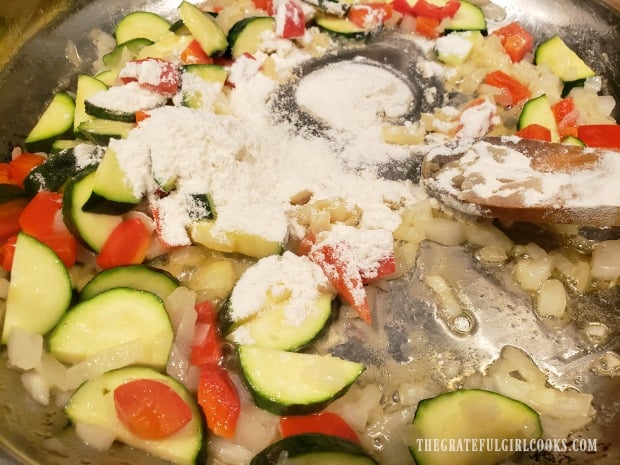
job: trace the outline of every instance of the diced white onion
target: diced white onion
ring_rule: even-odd
[[[545,316],[559,317],[563,315],[566,309],[567,301],[566,292],[563,283],[556,279],[549,279],[543,282],[538,292],[537,299],[537,310],[540,315]]]
[[[165,303],[175,331],[175,337],[167,367],[167,373],[185,385],[190,364],[191,346],[193,341],[197,318],[197,314],[195,310],[196,297],[196,293],[180,285],[171,295],[167,297]]]
[[[43,405],[48,405],[50,398],[50,386],[42,376],[35,371],[29,371],[21,374],[21,380],[22,384],[31,397],[36,401]]]
[[[36,367],[36,371],[53,387],[56,387],[63,391],[67,391],[73,388],[72,384],[67,375],[67,368],[55,358],[51,355],[44,351],[41,358],[41,363]]]
[[[436,275],[427,275],[424,280],[425,284],[429,286],[435,294],[439,300],[438,307],[438,314],[441,319],[448,321],[463,313],[463,309],[452,289],[443,277]]]
[[[603,280],[617,280],[620,276],[620,240],[611,240],[598,243],[592,253],[592,260],[591,264],[592,268],[592,277]]]
[[[113,431],[98,425],[89,424],[81,422],[77,422],[75,426],[78,437],[87,445],[99,451],[106,451],[111,447],[116,437]]]
[[[15,328],[10,331],[7,342],[7,349],[9,364],[23,370],[29,370],[34,368],[40,364],[43,351],[43,337],[39,334],[32,333],[20,328]]]
[[[256,454],[238,444],[234,443],[216,435],[212,435],[211,439],[209,442],[209,449],[208,453],[216,462],[221,463],[248,464]]]

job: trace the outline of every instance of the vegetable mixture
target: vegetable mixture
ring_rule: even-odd
[[[498,463],[513,452],[449,452],[420,448],[421,440],[478,438],[513,439],[564,438],[588,424],[595,414],[589,393],[555,389],[528,354],[507,345],[496,362],[459,384],[421,392],[399,380],[397,415],[393,415],[394,397],[373,366],[332,352],[344,326],[380,339],[375,313],[389,311],[374,304],[378,289],[414,270],[421,243],[429,241],[446,246],[467,245],[483,267],[503,267],[533,299],[539,319],[562,318],[570,296],[618,284],[619,241],[601,241],[587,250],[562,247],[547,250],[534,243],[515,244],[496,221],[461,219],[426,195],[410,180],[392,182],[381,201],[388,223],[373,219],[371,209],[343,196],[325,196],[312,187],[290,191],[285,210],[274,208],[275,201],[236,192],[260,171],[243,171],[264,163],[260,140],[235,113],[238,98],[261,114],[271,108],[255,84],[257,98],[242,93],[252,81],[276,90],[299,79],[294,70],[302,63],[391,34],[420,47],[418,70],[427,77],[441,77],[445,90],[464,97],[423,112],[419,120],[387,119],[381,123],[380,149],[413,156],[426,144],[446,144],[455,139],[501,135],[620,150],[620,127],[611,116],[614,100],[602,94],[600,77],[558,37],[536,38],[522,24],[491,21],[484,14],[495,11],[487,1],[437,0],[350,1],[328,0],[213,0],[196,5],[183,0],[169,19],[147,11],[128,12],[111,31],[94,31],[93,38],[102,52],[91,73],[78,75],[74,86],[54,95],[31,132],[0,168],[0,265],[2,269],[2,340],[10,366],[21,371],[24,387],[42,404],[59,403],[81,440],[102,451],[123,443],[176,464],[263,464],[306,463],[373,464]],[[437,317],[453,328],[467,315],[447,277],[437,273],[424,277],[436,300]],[[549,225],[553,232],[579,238],[577,228]],[[363,179],[369,173],[357,165],[344,173]],[[275,187],[286,179],[261,179]],[[313,141],[314,134],[293,140]]]

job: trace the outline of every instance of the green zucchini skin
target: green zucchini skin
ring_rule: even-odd
[[[95,144],[105,146],[110,142],[110,139],[119,139],[126,138],[131,130],[137,125],[134,123],[95,118],[95,119],[83,122],[78,126],[78,133],[91,142]]]
[[[28,151],[34,152],[41,151],[48,152],[52,142],[56,139],[72,133],[75,110],[75,103],[72,97],[66,92],[58,92],[54,96],[35,125],[27,136],[24,142]]]
[[[206,463],[206,441],[204,437],[206,426],[194,396],[181,384],[172,378],[153,369],[141,366],[132,366],[110,371],[86,382],[76,390],[63,410],[73,424],[93,424],[113,432],[118,440],[176,465],[193,465]],[[143,439],[132,433],[118,419],[112,398],[115,388],[127,382],[141,379],[148,379],[164,383],[172,388],[188,405],[192,411],[192,420],[175,434],[160,440],[149,440]],[[148,459],[143,463],[150,463]]]
[[[256,54],[261,43],[261,35],[266,32],[275,30],[276,25],[274,17],[264,16],[254,16],[242,19],[236,22],[229,31],[227,36],[227,40],[229,44],[231,56],[236,59],[245,53]]]
[[[343,465],[378,465],[377,461],[367,454],[358,444],[338,437],[316,433],[305,433],[284,438],[262,450],[250,461],[250,465],[278,465],[284,456],[293,459],[298,458],[308,465],[317,465],[324,463],[328,455],[334,460],[328,463],[337,463]]]
[[[80,301],[89,299],[105,291],[113,288],[122,287],[130,288],[152,292],[163,300],[164,300],[180,285],[179,281],[169,273],[163,270],[154,268],[144,265],[127,265],[106,269],[99,273],[88,282],[81,290],[79,296]]]
[[[336,357],[292,352],[243,345],[236,348],[243,378],[257,406],[277,415],[298,415],[312,413],[323,409],[333,401],[346,393],[351,385],[358,379],[365,369],[363,365]],[[310,379],[307,373],[316,373],[317,377]]]
[[[164,18],[152,12],[139,11],[129,13],[125,16],[117,23],[114,33],[117,44],[123,44],[135,39],[145,39],[154,42],[164,34],[169,31],[171,24]]]
[[[482,35],[487,35],[487,23],[483,11],[477,6],[466,1],[461,0],[459,9],[453,18],[445,19],[445,32],[447,33],[455,31],[480,31]]]
[[[492,465],[511,456],[511,451],[482,451],[478,450],[456,451],[429,450],[421,449],[418,443],[425,439],[438,440],[451,439],[455,440],[480,438],[487,439],[536,439],[542,436],[542,428],[538,413],[529,406],[521,402],[494,392],[478,389],[464,389],[441,394],[433,398],[425,399],[419,402],[412,424],[415,436],[408,445],[411,453],[418,465],[442,465],[446,463],[457,465],[467,465],[471,464]]]

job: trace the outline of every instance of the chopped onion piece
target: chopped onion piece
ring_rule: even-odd
[[[620,276],[620,240],[611,240],[598,243],[592,253],[592,277],[603,280],[617,280]]]
[[[562,316],[565,312],[567,304],[567,298],[565,289],[562,283],[556,279],[548,279],[543,283],[538,291],[537,300],[537,311],[542,316],[547,316],[558,317]]]
[[[87,445],[99,451],[105,451],[109,449],[116,438],[115,434],[110,430],[101,426],[79,422],[75,426],[78,437]]]
[[[26,330],[19,328],[13,328],[10,333],[7,342],[7,349],[9,364],[23,370],[29,370],[34,368],[40,364],[43,351],[43,338],[40,334],[32,333]]]
[[[43,405],[48,405],[50,398],[50,386],[42,376],[35,371],[29,371],[22,374],[21,379],[22,384],[33,399]]]

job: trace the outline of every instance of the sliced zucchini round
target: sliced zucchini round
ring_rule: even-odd
[[[86,424],[102,428],[113,433],[118,440],[128,445],[145,451],[155,456],[179,465],[194,465],[199,457],[203,443],[202,421],[200,411],[193,396],[177,381],[152,369],[144,367],[128,367],[108,372],[97,378],[87,381],[74,393],[65,407],[64,411],[74,425]],[[157,440],[145,440],[132,433],[117,417],[114,399],[114,392],[117,387],[126,383],[141,379],[147,379],[162,382],[169,386],[185,401],[192,411],[192,419],[180,430],[168,437]]]
[[[555,36],[538,45],[535,54],[535,64],[548,66],[551,71],[561,79],[566,82],[578,81],[595,75],[594,71],[571,49],[567,45],[559,36]]]
[[[290,352],[252,346],[239,346],[238,353],[242,374],[255,402],[258,407],[279,415],[304,414],[320,410],[331,402],[344,394],[363,372],[365,368],[362,364],[346,360],[333,356]]]
[[[450,440],[471,440],[536,439],[541,437],[542,429],[538,413],[526,404],[494,392],[474,389],[464,389],[442,394],[437,397],[423,400],[418,404],[412,426],[412,435],[407,439],[410,450],[418,465],[442,465],[448,463],[456,465],[476,464],[483,465],[493,465],[511,456],[514,452],[498,450],[440,450],[428,447],[428,442]]]
[[[246,345],[256,345],[269,348],[294,351],[310,344],[327,325],[331,319],[333,294],[324,290],[328,285],[320,268],[309,260],[288,252],[281,256],[273,255],[262,259],[245,271],[235,286],[221,317],[222,325],[227,339],[234,343]]]
[[[117,44],[121,44],[126,43],[134,39],[140,38],[147,39],[153,42],[157,40],[167,32],[171,25],[166,19],[152,12],[141,11],[137,11],[128,14],[117,23],[114,34]]]
[[[365,38],[371,34],[378,32],[375,30],[370,30],[360,27],[345,17],[340,17],[329,15],[318,15],[315,19],[316,25],[322,30],[335,35],[346,38],[360,40]]]
[[[274,465],[281,464],[283,456],[306,465],[327,465],[331,464],[346,465],[378,465],[377,461],[370,456],[356,443],[338,437],[315,433],[305,433],[284,438],[262,450],[250,461],[250,465]]]
[[[86,284],[82,289],[79,295],[81,301],[89,299],[107,290],[120,287],[130,288],[152,292],[164,301],[179,285],[178,280],[166,271],[154,268],[144,265],[127,265],[106,269],[99,273]]]
[[[191,34],[198,42],[205,53],[209,56],[217,56],[222,54],[228,49],[228,42],[225,34],[215,21],[211,15],[202,11],[195,5],[184,0],[178,7],[180,17]]]
[[[100,80],[94,77],[83,74],[79,74],[77,80],[74,122],[74,132],[77,132],[80,124],[93,118],[86,112],[85,105],[86,99],[99,92],[107,90],[108,86]]]
[[[48,151],[49,147],[54,138],[55,139],[73,130],[73,122],[75,110],[75,103],[71,96],[63,91],[55,94],[38,121],[27,136],[25,140],[26,148],[31,151]]]
[[[162,300],[153,293],[129,288],[115,288],[103,292],[74,306],[62,319],[49,336],[49,350],[60,362],[77,363],[96,354],[129,342],[137,340],[144,345],[143,357],[138,363],[158,368],[166,367],[174,336],[172,325]]]
[[[70,277],[63,263],[53,250],[38,240],[21,232],[16,242],[2,332],[2,343],[6,343],[11,331],[15,328],[24,329],[32,333],[45,334],[52,329],[61,318],[70,305],[72,297],[72,287]]]
[[[466,1],[460,0],[460,6],[455,15],[451,18],[446,19],[441,23],[445,31],[479,31],[483,34],[486,34],[487,30],[487,23],[483,11],[477,6]]]
[[[86,246],[95,251],[100,251],[106,240],[114,229],[122,220],[122,216],[93,213],[83,211],[83,207],[90,197],[94,186],[96,173],[94,169],[85,169],[80,173],[68,182],[63,194],[63,205],[62,210],[64,222],[73,234],[81,240]]]
[[[518,122],[518,129],[522,129],[532,124],[537,124],[545,127],[549,129],[551,133],[551,142],[559,142],[559,135],[556,121],[547,96],[544,94],[535,98],[528,100],[524,105],[520,114]]]
[[[246,53],[253,55],[259,50],[263,39],[263,35],[271,32],[275,32],[276,23],[274,17],[264,16],[255,16],[242,19],[236,22],[228,32],[228,42],[230,45],[231,54],[233,58],[237,58]]]

